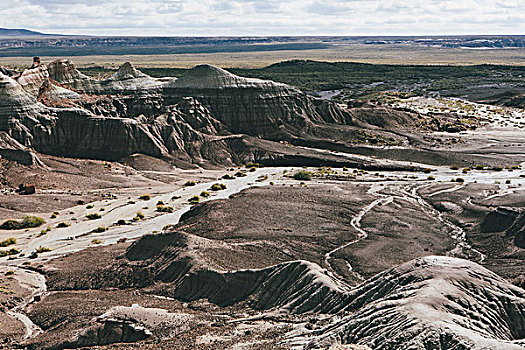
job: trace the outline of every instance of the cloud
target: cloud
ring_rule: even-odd
[[[24,28],[53,33],[109,35],[207,35],[211,36],[228,35],[375,35],[484,34],[525,34],[525,7],[522,0],[308,0],[148,0],[33,0],[6,0],[8,5],[0,7],[3,28]]]

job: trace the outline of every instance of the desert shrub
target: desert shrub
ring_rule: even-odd
[[[57,214],[53,213],[50,217],[52,219],[53,219],[57,218]]]
[[[94,232],[101,233],[107,231],[108,228],[104,226],[99,226],[101,227],[97,227],[94,231]]]
[[[210,190],[214,191],[218,191],[223,190],[227,188],[225,184],[221,184],[217,183],[218,184],[213,184],[210,188]]]
[[[432,169],[430,168],[426,168],[422,170],[424,171],[423,172],[428,174],[429,173],[433,172],[432,171]]]
[[[308,171],[304,170],[301,170],[294,173],[293,178],[296,180],[311,180],[312,177],[312,173]]]
[[[210,196],[210,193],[206,191],[202,191],[200,194],[200,196],[206,198]]]
[[[102,241],[98,239],[94,239],[90,242],[93,244],[101,244],[102,242]]]
[[[14,220],[8,220],[3,223],[0,225],[0,229],[7,230],[15,230],[27,228],[31,228],[38,227],[45,223],[45,220],[39,217],[33,216],[26,216],[25,218],[20,221]]]
[[[160,205],[162,206],[157,206],[156,209],[157,212],[169,213],[173,213],[174,212],[174,208],[170,206],[166,206]]]
[[[12,249],[5,251],[7,250],[0,250],[0,257],[8,256],[11,255],[15,255],[20,253],[20,250],[19,250],[15,248],[10,248]]]
[[[260,175],[256,181],[257,182],[261,182],[265,181],[269,178],[268,175],[262,175],[261,177]]]
[[[248,170],[251,172],[255,172],[257,170],[256,167],[252,167]]]
[[[16,244],[17,242],[16,238],[12,237],[0,242],[0,247],[7,247],[7,246]]]
[[[70,226],[70,224],[65,222],[61,222],[57,224],[57,228],[65,228]]]
[[[459,167],[454,165],[449,168],[452,170],[459,170]]]
[[[21,225],[22,223],[22,228],[31,228],[38,227],[44,224],[45,222],[46,221],[42,218],[34,216],[27,216],[22,220]]]
[[[428,180],[433,181],[431,180],[435,180],[435,177],[433,176],[428,176],[427,179]]]
[[[86,214],[86,218],[90,220],[94,220],[102,218],[101,217],[101,215],[97,213],[92,213],[87,215]]]
[[[186,186],[195,186],[196,184],[196,182],[194,181],[188,181],[183,185]]]
[[[40,253],[49,252],[52,250],[50,248],[42,246],[40,246],[35,250],[36,253]]]
[[[475,168],[477,170],[483,170],[484,168],[484,166],[482,165],[476,165]]]
[[[119,219],[117,222],[117,225],[125,225],[126,223],[127,222],[123,219]]]
[[[235,177],[229,174],[226,174],[222,176],[222,179],[228,180],[232,180],[236,178]]]
[[[145,215],[140,211],[136,213],[136,217],[138,217],[140,219],[144,219]]]
[[[495,171],[502,171],[503,169],[504,168],[499,166],[496,166],[492,167],[492,170]]]
[[[156,206],[160,206],[165,205],[164,201],[160,200],[159,200],[156,205]]]
[[[100,208],[99,212],[100,211],[105,211],[105,208]]]
[[[140,196],[139,199],[142,200],[147,200],[151,199],[151,196],[148,194],[144,194]]]
[[[263,166],[259,163],[251,162],[247,163],[245,165],[246,168],[254,168],[261,167]]]
[[[7,230],[15,230],[20,229],[22,228],[20,222],[16,220],[6,220],[1,226],[0,224],[0,229]]]
[[[45,229],[41,230],[41,231],[38,235],[38,237],[45,235],[52,230],[50,229],[52,228],[48,227]]]
[[[235,173],[234,176],[237,177],[245,177],[247,176],[245,172],[241,171],[239,171]]]
[[[458,178],[457,177],[456,182],[461,183],[463,183],[465,180],[462,178]]]
[[[90,205],[92,204],[88,205],[87,204],[86,209],[93,209],[94,207],[94,205]]]
[[[196,204],[200,203],[200,197],[198,196],[194,196],[189,199],[187,200],[192,204]]]
[[[511,180],[507,179],[505,182],[505,184],[511,184]]]

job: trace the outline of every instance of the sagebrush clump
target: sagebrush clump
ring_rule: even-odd
[[[42,218],[34,216],[25,216],[21,221],[13,220],[8,220],[3,223],[0,225],[0,229],[7,230],[16,230],[21,229],[38,227],[44,224],[45,220]]]
[[[308,171],[304,170],[301,170],[294,173],[293,178],[296,180],[311,180],[312,178],[312,173]]]

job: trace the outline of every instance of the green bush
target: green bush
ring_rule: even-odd
[[[192,204],[199,204],[200,202],[200,197],[198,196],[194,196],[189,199],[187,200]]]
[[[3,223],[0,225],[0,229],[7,230],[16,230],[21,229],[38,227],[45,223],[45,220],[39,217],[33,216],[26,216],[25,218],[20,221],[14,220],[8,220]]]
[[[102,241],[98,239],[94,239],[90,242],[93,244],[102,244]]]
[[[206,198],[210,196],[210,193],[206,191],[202,191],[200,194],[200,196]]]
[[[87,215],[86,214],[86,218],[90,220],[94,220],[102,218],[101,217],[101,215],[97,213],[92,213]]]
[[[90,205],[92,204],[88,205],[87,204],[86,209],[90,209],[94,208],[94,205]]]
[[[138,217],[140,219],[144,219],[145,215],[141,212],[140,211],[136,213],[136,217]]]
[[[11,255],[15,255],[20,253],[20,250],[19,250],[15,248],[11,248],[11,249],[7,251],[5,250],[0,250],[0,257],[8,256]]]
[[[224,184],[222,184],[216,183],[218,184],[213,184],[210,188],[210,190],[214,191],[218,191],[226,189],[228,187]]]
[[[170,206],[159,205],[161,206],[157,206],[156,209],[157,212],[172,213],[174,212],[174,208]]]
[[[20,222],[16,220],[6,220],[6,221],[0,225],[0,229],[7,230],[17,230],[22,228]]]
[[[150,200],[151,198],[152,197],[148,194],[144,194],[140,196],[139,199],[142,200]]]
[[[236,178],[235,177],[229,174],[226,174],[222,176],[222,179],[228,180],[232,180]]]
[[[42,246],[40,246],[35,250],[36,253],[40,253],[49,252],[52,250],[50,248]]]
[[[126,223],[127,222],[123,219],[119,219],[117,222],[117,225],[125,225]]]
[[[45,222],[46,221],[42,218],[34,216],[26,216],[22,221],[22,227],[25,228],[31,228],[38,227],[44,224]]]
[[[186,186],[195,186],[196,184],[196,182],[194,181],[188,181],[183,185]]]
[[[51,231],[51,229],[52,228],[48,227],[45,229],[41,230],[41,231],[38,236],[39,237],[47,234],[47,233]]]
[[[0,242],[0,247],[7,247],[7,246],[16,244],[17,242],[16,238],[12,237]]]
[[[311,180],[312,178],[312,173],[308,171],[302,170],[298,171],[292,176],[296,180]]]
[[[101,227],[97,227],[94,231],[94,232],[101,233],[107,231],[107,227],[103,226],[99,226]]]
[[[70,224],[65,222],[61,222],[57,224],[57,228],[65,228],[70,226]]]
[[[160,206],[165,205],[164,201],[160,200],[159,200],[156,205],[156,206]]]

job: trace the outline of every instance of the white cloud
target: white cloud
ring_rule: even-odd
[[[487,34],[525,34],[525,0],[307,0],[149,0],[3,0],[8,3],[0,8],[1,26],[8,28],[24,28],[54,33],[112,35],[345,35]]]

